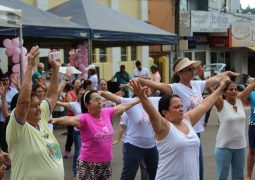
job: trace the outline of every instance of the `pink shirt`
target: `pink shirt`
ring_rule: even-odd
[[[158,71],[156,73],[151,75],[151,80],[156,82],[159,83],[160,83],[161,79],[161,77]]]
[[[112,108],[103,108],[100,114],[100,118],[98,119],[95,118],[88,113],[86,113],[78,115],[80,119],[80,126],[81,142],[82,144],[80,153],[79,160],[90,162],[108,162],[112,160],[112,143],[114,132],[111,122],[111,120],[114,114],[115,114],[115,110]]]

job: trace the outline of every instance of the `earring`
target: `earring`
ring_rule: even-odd
[[[168,118],[167,114],[166,116],[165,114],[165,118]]]

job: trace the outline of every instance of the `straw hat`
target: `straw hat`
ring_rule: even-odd
[[[201,61],[199,61],[189,60],[189,59],[185,57],[186,58],[182,58],[177,65],[176,65],[174,70],[175,72],[176,73],[182,70],[191,65],[197,66],[201,64]]]

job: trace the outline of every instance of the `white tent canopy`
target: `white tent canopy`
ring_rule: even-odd
[[[21,10],[15,9],[10,8],[5,6],[0,5],[0,26],[5,27],[20,27],[22,26],[21,19]]]

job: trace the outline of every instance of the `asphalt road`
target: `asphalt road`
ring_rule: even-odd
[[[207,127],[205,128],[205,132],[203,132],[201,138],[203,146],[204,158],[204,179],[207,180],[214,180],[215,178],[215,164],[214,155],[215,141],[218,128],[217,123],[217,116],[215,112],[215,109],[213,107],[211,114]],[[114,157],[112,164],[113,174],[112,179],[115,180],[119,180],[122,169],[122,144],[120,143],[116,145],[113,145],[113,149]],[[66,136],[61,134],[63,134],[67,130],[65,128],[55,128],[54,133],[59,142],[61,146],[62,152],[64,151],[64,148]],[[72,156],[68,159],[64,159],[65,173],[65,179],[68,180],[72,179]],[[136,178],[136,180],[140,180],[140,172],[138,171]],[[9,175],[10,171],[9,169],[6,176],[6,179],[9,179]],[[118,126],[118,122],[115,122],[114,126],[116,130]],[[246,108],[246,112],[248,112],[248,108]],[[247,127],[246,129],[246,137],[247,135]],[[255,174],[253,178],[254,180],[255,178]],[[247,123],[248,125],[248,121],[247,119]],[[71,155],[73,152],[72,150]]]

